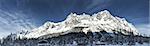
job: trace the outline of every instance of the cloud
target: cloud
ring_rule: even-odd
[[[8,34],[17,32],[23,30],[30,30],[36,27],[35,24],[33,24],[31,20],[32,18],[27,17],[26,15],[20,12],[15,12],[17,11],[12,12],[1,10],[0,11],[0,37],[3,37],[8,35]]]
[[[150,36],[150,24],[140,24],[142,25],[137,25],[137,28],[141,34],[146,34],[144,35]]]
[[[91,4],[87,6],[87,8],[86,9],[91,12],[95,11],[95,10],[109,6],[109,2],[112,0],[95,0],[91,1]]]

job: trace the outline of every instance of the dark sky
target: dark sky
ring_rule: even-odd
[[[11,26],[22,26],[26,28],[29,27],[34,27],[30,25],[39,26],[41,25],[47,21],[50,21],[57,22],[65,20],[65,19],[69,13],[70,14],[71,12],[79,14],[86,13],[91,15],[105,9],[109,10],[114,16],[117,16],[126,18],[127,20],[135,25],[146,24],[148,24],[149,20],[148,21],[149,15],[149,0],[0,0],[0,17],[1,21],[0,25],[8,25],[4,28],[8,29],[10,29],[6,27]],[[4,29],[3,27],[0,28]]]
[[[148,9],[149,7],[148,6],[149,0],[1,0],[0,3],[1,1],[1,6],[0,10],[1,9],[11,12],[10,11],[12,12],[17,11],[15,12],[21,11],[28,16],[34,19],[35,19],[35,23],[38,25],[40,25],[46,21],[47,21],[47,20],[56,22],[64,20],[68,14],[72,12],[76,12],[76,13],[80,14],[84,12],[84,13],[93,14],[94,12],[98,12],[105,9],[109,10],[114,16],[116,16],[125,17],[128,21],[133,23],[136,24],[143,24],[148,23],[148,12],[149,14]]]

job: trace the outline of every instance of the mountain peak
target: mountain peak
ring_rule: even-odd
[[[101,14],[109,14],[111,13],[107,10],[104,10],[99,13]]]

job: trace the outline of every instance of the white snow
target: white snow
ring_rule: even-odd
[[[96,14],[91,15],[91,16],[86,14],[80,15],[74,14],[76,13],[71,13],[66,19],[66,20],[61,22],[55,23],[51,22],[47,22],[42,26],[38,28],[31,30],[33,31],[27,34],[22,36],[22,37],[31,38],[38,38],[38,37],[51,34],[51,37],[56,36],[62,35],[72,32],[82,32],[86,33],[90,31],[93,32],[99,32],[103,30],[110,33],[114,32],[111,30],[119,31],[126,35],[128,35],[127,31],[128,32],[133,32],[134,35],[138,35],[138,31],[136,29],[132,24],[127,22],[123,17],[123,19],[121,18],[112,16],[109,12],[110,11],[105,10],[103,11],[102,11]],[[82,30],[78,29],[75,29],[75,27],[83,27],[83,29]]]

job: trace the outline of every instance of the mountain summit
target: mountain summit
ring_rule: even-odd
[[[31,32],[24,34],[22,34],[16,35],[22,38],[37,38],[42,37],[46,38],[55,37],[62,35],[63,35],[73,32],[85,32],[83,33],[87,34],[87,32],[95,32],[106,31],[108,33],[113,33],[120,32],[125,35],[131,35],[129,34],[138,35],[138,31],[137,30],[132,24],[127,22],[124,18],[115,17],[111,15],[109,11],[105,10],[100,12],[99,12],[96,14],[90,15],[83,13],[82,15],[78,15],[74,13],[72,13],[69,15],[68,16],[64,21],[56,23],[52,22],[47,22],[43,25],[38,28],[33,29]]]

